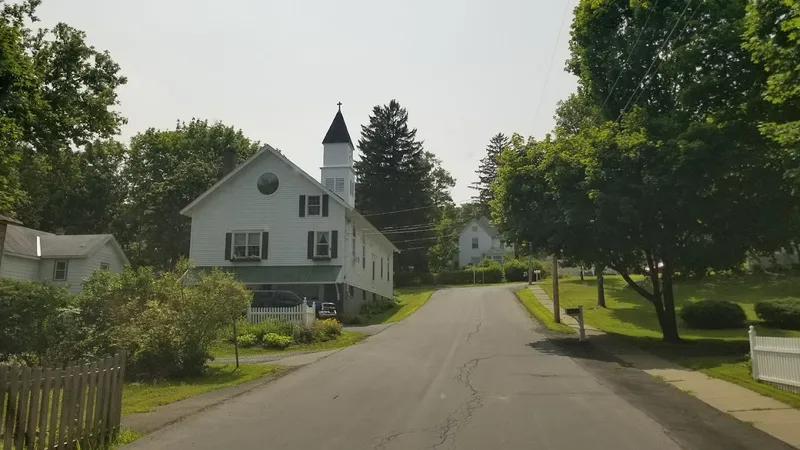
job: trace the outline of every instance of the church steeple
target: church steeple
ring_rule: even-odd
[[[352,142],[346,125],[341,110],[342,103],[340,101],[338,104],[339,109],[332,122],[321,144],[346,143],[352,146]]]
[[[353,156],[354,148],[341,111],[341,102],[338,102],[339,108],[322,142],[323,146],[323,165],[321,169],[321,183],[329,190],[343,199],[350,207],[354,207],[355,193],[355,173],[353,165]]]

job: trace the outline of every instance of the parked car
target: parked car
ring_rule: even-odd
[[[266,291],[255,291],[251,306],[255,308],[261,308],[268,307],[272,308],[291,307],[295,307],[299,305],[303,302],[303,299],[293,291],[283,290],[270,290]]]
[[[316,317],[320,319],[325,319],[335,317],[337,314],[336,310],[335,303],[327,302],[323,302],[310,300],[306,300],[307,306],[314,306],[316,310]]]

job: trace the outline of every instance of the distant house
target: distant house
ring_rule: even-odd
[[[336,303],[338,311],[350,315],[357,314],[365,301],[393,296],[393,255],[398,249],[363,216],[355,208],[355,174],[353,166],[353,145],[343,117],[339,110],[322,142],[322,164],[319,180],[302,170],[279,151],[267,145],[234,169],[208,190],[183,209],[180,213],[191,218],[190,256],[198,271],[218,267],[233,273],[252,290],[290,290],[307,299]],[[236,156],[228,153],[225,167],[232,167]]]
[[[81,292],[84,279],[90,276],[97,268],[120,272],[129,261],[112,234],[85,235],[58,235],[21,226],[16,221],[12,222],[7,220],[0,228],[6,228],[0,258],[0,276],[28,280],[36,280],[64,286],[74,293]]]
[[[460,267],[464,267],[468,265],[480,263],[484,259],[489,259],[503,263],[507,251],[513,251],[513,247],[505,245],[497,229],[491,225],[486,216],[470,221],[462,230],[459,235],[459,249],[458,262]]]
[[[786,269],[800,264],[800,255],[796,252],[792,252],[785,249],[780,250],[768,255],[762,255],[748,258],[747,262],[750,269],[764,269],[768,270],[775,269]]]

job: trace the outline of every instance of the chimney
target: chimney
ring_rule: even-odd
[[[236,160],[237,156],[235,147],[230,146],[223,151],[222,161],[223,177],[233,171],[236,166]]]

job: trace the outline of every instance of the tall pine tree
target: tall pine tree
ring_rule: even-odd
[[[500,155],[504,149],[509,145],[509,138],[500,132],[492,137],[489,144],[486,148],[486,156],[481,159],[479,167],[475,172],[480,180],[472,183],[470,188],[477,190],[479,194],[473,198],[481,205],[481,214],[490,217],[490,202],[494,197],[491,187],[492,183],[497,179],[498,173],[498,163]]]
[[[448,188],[453,186],[454,181],[431,153],[425,152],[422,142],[416,140],[416,130],[408,127],[408,112],[394,99],[387,105],[374,106],[368,125],[362,127],[361,137],[358,144],[362,156],[354,165],[358,180],[356,187],[356,208],[380,230],[387,232],[387,236],[402,252],[396,256],[395,270],[408,271],[424,272],[429,270],[427,248],[434,244],[436,235],[435,224],[438,216],[437,205],[449,200]]]

